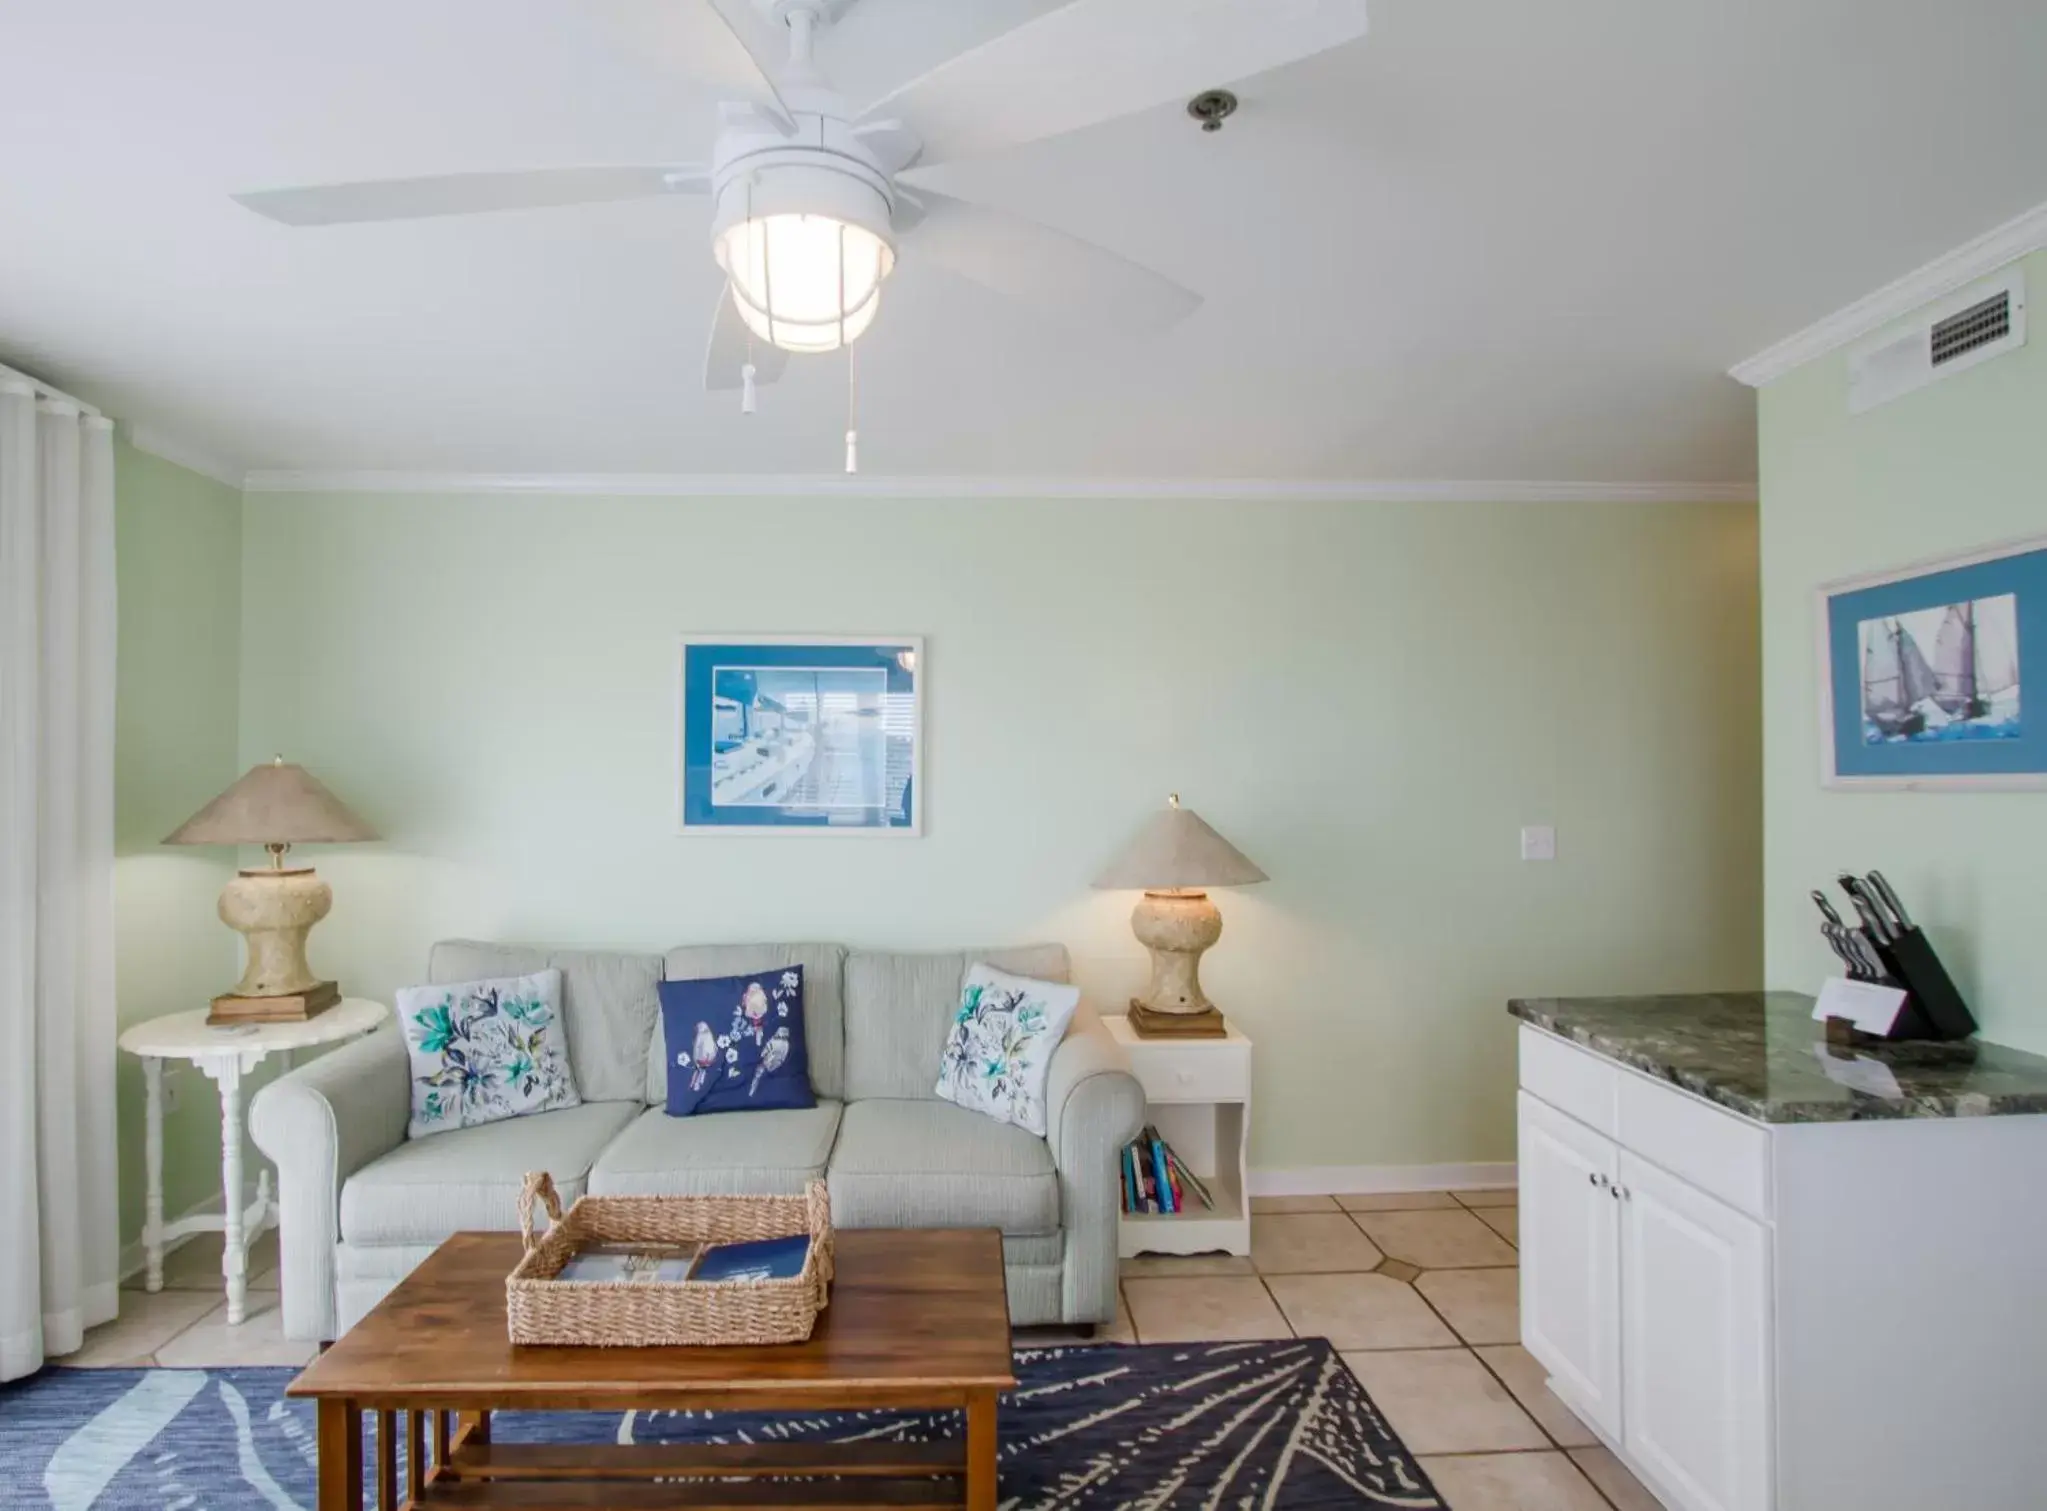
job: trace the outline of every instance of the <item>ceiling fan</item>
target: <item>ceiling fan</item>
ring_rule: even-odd
[[[707,162],[471,173],[266,190],[233,196],[241,205],[292,227],[391,220],[686,194],[713,198],[713,252],[728,278],[711,328],[706,387],[751,390],[781,374],[788,353],[831,352],[854,341],[871,326],[900,251],[1095,328],[1143,331],[1173,324],[1200,305],[1200,295],[1110,251],[1033,221],[935,191],[920,170],[1084,128],[1310,56],[1365,34],[1366,0],[1069,0],[948,59],[878,99],[857,106],[831,87],[812,58],[818,28],[897,27],[910,43],[916,8],[880,0],[673,0],[636,8],[643,40],[701,72],[727,54],[736,62],[714,80],[731,91]],[[706,6],[745,50],[697,46],[676,34]],[[1210,130],[1220,121],[1212,94],[1201,122]],[[607,0],[598,11],[620,15],[619,0]]]

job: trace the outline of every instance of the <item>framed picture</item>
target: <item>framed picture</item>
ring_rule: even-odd
[[[922,637],[725,636],[682,636],[678,658],[678,819],[681,832],[807,832],[917,836],[921,831],[924,656]]]
[[[2047,787],[2047,537],[1827,584],[1819,590],[1822,784],[1832,788],[2003,790]],[[2029,698],[2022,690],[2022,672],[2032,671],[2038,688]]]

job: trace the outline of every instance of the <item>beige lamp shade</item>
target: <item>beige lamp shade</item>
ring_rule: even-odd
[[[278,846],[299,843],[339,843],[375,840],[378,835],[304,768],[279,758],[254,767],[170,835],[163,843]]]
[[[1096,878],[1092,885],[1099,889],[1170,890],[1254,884],[1268,880],[1267,874],[1195,813],[1180,806],[1177,794],[1169,798],[1168,806],[1152,815],[1114,860]]]

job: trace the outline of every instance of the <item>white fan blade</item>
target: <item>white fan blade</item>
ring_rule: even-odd
[[[914,192],[922,214],[914,233],[903,240],[904,255],[932,262],[1079,328],[1141,334],[1160,330],[1189,316],[1202,302],[1202,297],[1158,273],[1106,249],[1031,220],[920,188]]]
[[[795,128],[776,84],[788,59],[788,31],[765,17],[747,0],[577,0],[612,28],[637,56],[654,59],[673,73],[711,87],[724,97],[758,103],[772,112],[787,133]]]
[[[1366,0],[1072,0],[954,58],[875,103],[864,115],[903,118],[923,140],[922,164],[932,164],[1040,140],[1170,102],[1308,57],[1361,37],[1367,31]]]
[[[742,386],[744,365],[750,360],[754,364],[756,386],[775,382],[785,369],[789,354],[782,349],[753,337],[739,315],[729,283],[722,290],[712,323],[705,368],[705,387],[712,391],[739,390]]]
[[[384,221],[569,205],[707,192],[710,178],[703,166],[678,164],[473,173],[404,179],[375,180],[234,194],[235,202],[270,219],[292,226]]]

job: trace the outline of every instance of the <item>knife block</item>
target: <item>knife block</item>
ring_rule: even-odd
[[[1909,999],[1889,1038],[1944,1041],[1965,1039],[1977,1031],[1977,1023],[1933,948],[1920,929],[1913,926],[1891,942],[1878,939],[1867,929],[1861,930],[1881,960],[1891,984],[1905,989]]]

